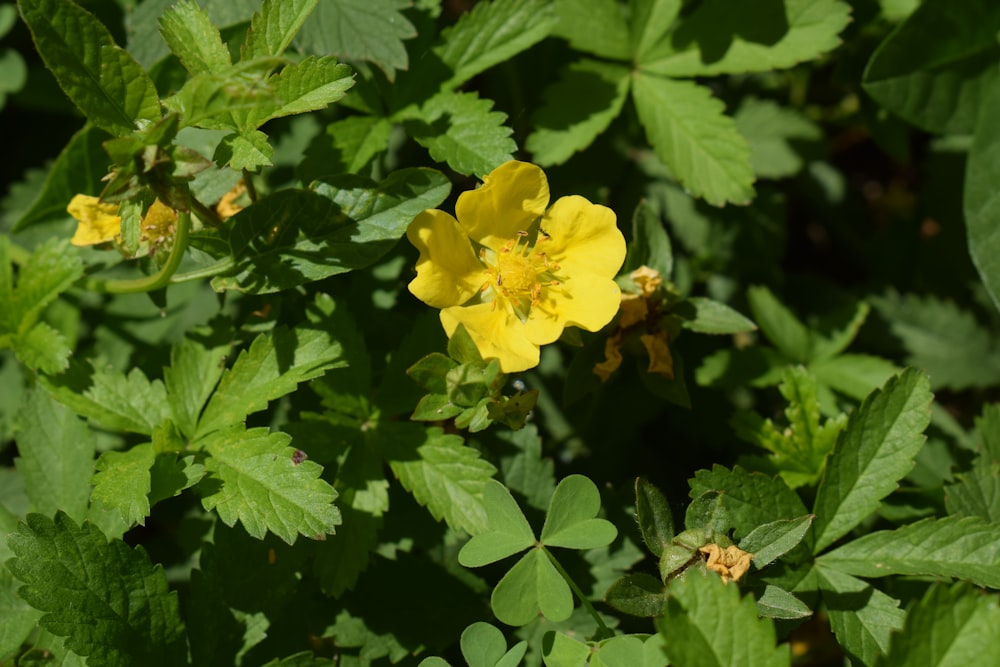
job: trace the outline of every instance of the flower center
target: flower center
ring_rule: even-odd
[[[498,300],[503,299],[509,303],[520,319],[526,320],[531,307],[539,303],[545,287],[560,284],[553,277],[553,272],[558,270],[559,266],[548,259],[545,252],[536,248],[549,237],[543,232],[539,232],[538,238],[534,246],[529,245],[527,232],[521,231],[516,239],[509,241],[500,251],[492,262],[486,258],[485,251],[481,251],[480,256],[487,267],[485,271],[489,277],[483,287],[484,291],[492,287],[495,292],[494,309]]]

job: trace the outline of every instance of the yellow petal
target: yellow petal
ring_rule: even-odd
[[[419,214],[407,227],[407,237],[420,253],[416,266],[417,276],[408,285],[410,292],[432,307],[443,308],[462,305],[476,294],[486,279],[483,266],[477,257],[468,238],[456,220],[450,215],[440,210],[430,209]]]
[[[672,356],[668,344],[665,331],[657,334],[644,334],[639,337],[646,350],[649,357],[649,363],[647,372],[661,375],[668,379],[674,379],[674,374]]]
[[[118,204],[102,203],[97,197],[79,194],[74,196],[67,208],[68,213],[78,221],[78,226],[71,240],[72,245],[85,246],[98,244],[114,240],[120,234],[121,226],[121,220],[118,214]]]
[[[548,258],[558,264],[571,275],[585,271],[612,279],[624,263],[626,248],[624,237],[617,226],[614,212],[603,206],[593,204],[582,196],[569,196],[558,199],[541,221],[541,227],[550,237],[536,243],[535,251],[546,252]]]
[[[177,212],[157,198],[146,212],[141,224],[141,238],[145,241],[155,241],[164,237],[172,236],[171,227],[177,220]]]
[[[527,231],[537,219],[543,215],[549,200],[549,189],[547,179],[542,169],[532,163],[509,161],[499,166],[484,178],[484,183],[479,189],[461,193],[456,204],[456,216],[470,238],[484,246],[498,250],[508,241],[515,238],[518,231]]]
[[[566,326],[576,326],[592,331],[597,331],[610,322],[617,312],[621,302],[621,293],[619,287],[612,279],[585,272],[578,276],[568,276],[557,285],[544,287],[538,303],[532,306],[526,324],[528,339],[537,344],[547,344],[556,340]]]
[[[494,308],[493,302],[465,307],[453,307],[442,310],[440,314],[441,321],[449,337],[453,334],[459,323],[463,324],[484,359],[497,358],[504,373],[511,373],[526,370],[539,364],[539,346],[529,341],[525,334],[525,327],[513,312],[498,306]]]

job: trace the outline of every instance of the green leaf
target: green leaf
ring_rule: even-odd
[[[972,469],[968,472],[956,475],[957,483],[945,486],[945,504],[949,514],[957,516],[976,516],[992,522],[1000,524],[1000,464],[981,452],[973,463]]]
[[[225,367],[225,361],[231,346],[231,332],[223,325],[214,330],[196,329],[193,333],[171,347],[170,366],[164,369],[164,382],[173,420],[183,435],[190,437],[194,435],[199,415],[219,380]]]
[[[860,354],[843,354],[829,359],[815,360],[808,367],[819,383],[858,401],[862,401],[871,391],[883,385],[889,378],[902,370],[891,362],[880,357]]]
[[[553,5],[558,21],[552,29],[551,36],[566,39],[573,48],[598,56],[618,60],[626,60],[630,57],[629,40],[629,31],[622,5],[616,0],[554,0]]]
[[[329,124],[326,129],[326,135],[330,148],[322,147],[314,152],[311,147],[301,168],[318,177],[346,173],[359,173],[369,161],[388,147],[393,124],[384,118],[369,116],[350,116]]]
[[[865,322],[870,311],[869,305],[863,301],[859,301],[841,308],[825,313],[810,333],[812,337],[811,344],[811,357],[814,362],[839,357],[849,346],[857,336],[859,331]]]
[[[1000,178],[1000,128],[997,123],[991,122],[1000,112],[1000,88],[995,79],[982,100],[981,122],[977,123],[967,163],[963,197],[963,206],[968,233],[969,250],[980,277],[996,307],[1000,309],[1000,223],[1000,194],[995,186]]]
[[[282,102],[281,106],[264,116],[253,115],[253,125],[259,127],[270,119],[323,109],[342,98],[354,83],[350,67],[339,63],[332,57],[308,57],[300,62],[287,65],[275,76],[269,79],[268,83],[273,86],[275,94]]]
[[[666,232],[661,216],[645,201],[641,201],[635,210],[632,220],[632,239],[628,247],[626,259],[620,273],[630,273],[644,266],[657,270],[663,280],[669,280],[673,273],[673,251],[670,239]]]
[[[443,433],[440,428],[425,429],[408,427],[383,433],[380,429],[379,438],[386,437],[385,450],[390,466],[402,485],[410,492],[419,503],[427,507],[436,520],[444,519],[452,528],[476,535],[487,530],[489,516],[486,507],[485,489],[497,470],[493,465],[481,458],[477,450],[465,444],[461,437]]]
[[[226,525],[233,526],[238,520],[252,537],[262,539],[268,530],[292,545],[299,534],[319,540],[335,532],[335,527],[341,523],[340,513],[333,503],[338,493],[319,477],[323,468],[313,461],[297,459],[295,448],[289,446],[290,436],[279,432],[269,433],[265,427],[246,431],[233,430],[216,432],[203,441],[204,450],[210,455],[204,464],[209,476],[199,484],[205,509],[215,510]]]
[[[1000,372],[1000,349],[990,331],[980,324],[969,310],[963,309],[950,300],[908,294],[901,298],[894,295],[875,300],[875,306],[889,323],[890,330],[901,340],[907,352],[907,364],[923,368],[930,375],[932,389],[947,388],[956,390],[991,386]]]
[[[826,607],[832,629],[842,650],[857,665],[873,665],[879,656],[887,652],[892,634],[903,627],[904,612],[898,608],[898,602],[865,582],[834,569],[816,566],[815,570],[823,601]]]
[[[233,133],[222,138],[213,156],[213,161],[220,165],[224,165],[234,170],[259,171],[261,167],[272,166],[273,150],[268,138],[264,133],[254,130],[245,130],[241,133]]]
[[[667,499],[658,488],[643,478],[637,478],[635,484],[636,508],[636,515],[642,537],[645,544],[655,556],[660,557],[665,547],[669,545],[674,536],[674,529],[672,513]]]
[[[941,519],[929,518],[891,530],[874,532],[852,541],[820,557],[818,561],[827,567],[858,576],[877,577],[899,574],[927,575],[952,577],[970,581],[978,585],[996,589],[1000,588],[1000,525],[985,521],[978,517],[946,517]]]
[[[443,44],[434,50],[443,63],[451,69],[453,75],[444,85],[445,89],[456,88],[484,70],[507,60],[545,38],[558,20],[548,0],[504,0],[478,3],[469,12],[462,15],[457,22],[442,33]]]
[[[390,250],[416,215],[441,203],[449,193],[451,184],[443,174],[432,169],[417,168],[396,171],[379,184],[358,176],[346,174],[327,178],[313,185],[316,193],[298,190],[282,190],[245,209],[227,221],[230,245],[238,263],[235,275],[215,278],[212,285],[216,290],[237,289],[252,293],[269,293],[289,288],[370,265]]]
[[[83,275],[83,264],[77,252],[71,248],[66,240],[53,238],[36,248],[19,271],[17,281],[13,288],[12,295],[5,305],[5,313],[0,321],[5,323],[11,332],[26,332],[35,325],[43,310]],[[0,270],[9,271],[9,264],[5,264]]]
[[[177,93],[163,100],[164,106],[179,116],[181,127],[195,126],[210,129],[249,131],[252,127],[252,119],[266,117],[281,106],[282,101],[278,97],[270,81],[264,81],[263,76],[281,62],[278,58],[242,62],[220,72],[204,73],[192,76]]]
[[[86,515],[90,494],[90,477],[94,468],[95,437],[86,425],[71,412],[51,399],[45,392],[35,389],[27,393],[19,411],[19,427],[17,435],[18,457],[14,460],[17,472],[23,479],[25,490],[34,511],[50,516],[61,510],[76,520],[82,520]]]
[[[663,584],[660,580],[642,572],[634,574],[626,575],[614,583],[607,591],[604,597],[606,603],[615,609],[631,615],[643,617],[660,617],[665,610],[667,597]]]
[[[900,26],[883,41],[870,60],[863,76],[863,87],[879,104],[908,121],[930,132],[953,134],[969,134],[975,129],[977,116],[991,118],[988,109],[981,107],[982,100],[998,81],[994,65],[1000,53],[996,35],[1000,28],[1000,7],[989,0],[970,0],[959,14],[951,11],[952,5],[945,0],[931,0],[922,3]]]
[[[229,428],[244,421],[247,415],[265,409],[270,401],[294,391],[300,383],[319,377],[329,370],[346,365],[340,344],[325,330],[301,328],[288,329],[282,326],[255,338],[249,349],[242,351],[233,366],[224,373],[198,424],[196,438],[216,430]]]
[[[116,136],[128,135],[145,124],[161,119],[159,101],[154,84],[142,67],[125,51],[116,45],[109,31],[91,14],[69,0],[18,0],[21,13],[28,26],[40,55],[68,97],[94,125]]]
[[[517,553],[535,544],[535,538],[529,523],[506,487],[495,480],[487,480],[483,492],[483,502],[488,522],[488,530],[477,534],[463,546],[458,556],[459,562],[466,567],[479,567],[500,560]]]
[[[529,424],[518,431],[505,431],[497,434],[500,439],[514,445],[518,449],[514,455],[502,457],[500,463],[503,481],[507,488],[524,498],[528,506],[545,512],[555,489],[554,462],[548,458],[543,458],[542,442],[535,424]]]
[[[134,446],[125,452],[105,451],[98,460],[96,466],[97,473],[93,477],[94,490],[92,495],[93,501],[108,509],[117,511],[125,523],[130,526],[137,524],[144,525],[145,519],[150,513],[149,495],[151,488],[151,478],[150,471],[155,461],[155,452],[151,443]]]
[[[570,64],[560,75],[560,79],[543,92],[544,102],[531,119],[535,131],[526,139],[525,148],[533,155],[533,161],[543,166],[562,164],[575,153],[586,148],[601,134],[620,113],[628,93],[630,72],[626,66],[590,59],[581,59]]]
[[[542,657],[546,667],[585,667],[591,655],[590,647],[579,640],[564,633],[551,630],[544,635],[542,647]]]
[[[851,530],[863,519],[877,509],[881,500],[896,488],[897,482],[913,467],[913,459],[924,443],[923,432],[930,420],[930,405],[932,398],[927,377],[915,369],[909,369],[888,381],[883,388],[872,393],[851,416],[830,457],[818,488],[814,508],[816,519],[813,526],[815,536],[814,553],[818,553]]]
[[[33,326],[15,339],[13,346],[18,357],[26,367],[51,375],[63,372],[68,366],[68,361],[72,351],[64,335],[45,322],[38,322]]]
[[[488,623],[476,622],[467,627],[462,633],[460,642],[462,653],[470,667],[512,667],[519,663],[527,648],[527,642],[521,641],[507,652],[507,644],[502,632]]]
[[[613,541],[618,534],[615,525],[604,519],[595,518],[601,507],[600,494],[595,484],[586,476],[575,474],[566,477],[558,484],[551,500],[540,540],[544,545],[576,549],[589,549],[605,546]]]
[[[12,232],[18,232],[36,224],[68,216],[66,207],[75,194],[97,195],[99,191],[99,181],[107,172],[108,159],[100,142],[107,136],[90,124],[75,133],[52,164],[46,170],[44,184],[31,205],[13,225]]]
[[[660,43],[669,30],[674,28],[682,6],[682,0],[631,0],[630,5],[633,13],[630,20],[631,54],[635,62],[646,62],[649,52]]]
[[[267,56],[281,56],[296,34],[317,5],[318,0],[264,0],[261,10],[254,14],[241,51],[241,58],[246,59]]]
[[[973,664],[1000,664],[1000,609],[995,598],[983,596],[966,584],[958,584],[948,587],[939,581],[931,586],[921,600],[908,610],[902,631],[893,635],[887,659],[879,664],[888,667],[958,667]]]
[[[42,627],[57,636],[66,637],[66,647],[78,655],[87,657],[90,665],[114,665],[137,664],[168,667],[186,663],[186,649],[176,593],[169,590],[162,566],[152,564],[140,546],[134,550],[120,540],[108,541],[94,525],[88,523],[78,526],[63,513],[56,513],[55,520],[33,513],[8,540],[16,558],[8,562],[10,572],[25,584],[18,593],[34,607],[46,612],[39,622]]]
[[[643,55],[639,63],[641,70],[660,75],[675,77],[704,76],[785,69],[798,63],[814,59],[840,45],[838,35],[850,21],[851,6],[839,0],[787,0],[765,4],[733,3],[726,0],[708,0],[687,16],[668,38],[660,41]]]
[[[9,656],[17,654],[35,629],[43,613],[34,608],[16,594],[17,585],[13,577],[6,569],[1,569],[0,574],[0,618],[4,618],[4,623],[0,627],[0,655]],[[4,530],[3,535],[13,531],[13,526],[10,531]]]
[[[393,0],[339,0],[335,2],[321,2],[299,32],[296,42],[304,52],[318,56],[332,55],[344,60],[365,60],[376,64],[392,82],[396,69],[408,69],[408,56],[402,40],[414,37],[417,31],[407,18],[398,11],[400,5]]]
[[[220,73],[232,65],[230,53],[227,47],[223,42],[218,28],[213,24],[207,12],[193,0],[183,0],[168,8],[159,19],[160,31],[165,42],[191,76],[206,73]]]
[[[794,314],[778,300],[766,286],[753,286],[747,290],[748,301],[755,320],[763,333],[785,356],[797,363],[806,363],[811,357],[810,332]]]
[[[743,538],[738,544],[739,548],[753,554],[752,562],[757,569],[763,568],[798,545],[806,534],[813,520],[813,515],[807,515],[794,519],[780,520],[760,525]]]
[[[777,586],[766,585],[764,591],[757,600],[757,608],[760,616],[771,618],[794,620],[808,617],[813,613],[806,604],[787,591]]]
[[[573,599],[570,587],[556,569],[543,548],[535,548],[528,551],[504,576],[496,586],[491,597],[491,607],[498,620],[512,626],[526,625],[537,617],[539,613],[552,622],[560,622],[569,618],[573,610]]]
[[[813,155],[820,154],[823,138],[822,129],[804,114],[795,109],[780,106],[772,101],[748,98],[734,115],[735,126],[747,140],[751,149],[750,162],[758,178],[780,179],[793,176],[802,170],[809,155],[803,155],[803,147],[815,147]]]
[[[683,318],[681,326],[686,329],[701,333],[715,335],[728,335],[738,333],[754,331],[757,327],[752,321],[734,309],[722,303],[703,297],[690,297],[672,308],[672,312]]]
[[[139,368],[134,368],[127,376],[115,371],[85,373],[83,368],[71,366],[70,371],[60,377],[46,379],[41,382],[55,399],[78,414],[90,418],[106,429],[151,435],[156,427],[170,417],[169,405],[165,389],[161,381],[155,380],[151,382]]]
[[[670,663],[687,667],[715,667],[727,665],[740,665],[746,667],[791,665],[788,644],[777,646],[773,623],[768,618],[758,618],[756,605],[751,595],[741,599],[738,587],[725,584],[718,575],[699,568],[689,570],[686,575],[674,579],[670,585],[666,613],[656,622],[660,633],[665,639],[665,652]]]
[[[501,164],[511,159],[518,146],[511,137],[512,130],[504,124],[507,118],[506,114],[493,110],[493,100],[481,99],[475,92],[444,92],[433,97],[422,106],[414,119],[405,122],[406,131],[421,145],[428,149],[432,158],[439,162],[445,162],[457,172],[469,175],[484,176]]]
[[[746,204],[752,199],[754,174],[749,162],[750,149],[746,141],[738,132],[732,119],[725,115],[723,103],[712,96],[708,89],[689,81],[677,81],[640,72],[634,76],[634,99],[640,120],[657,155],[669,168],[672,174],[693,196],[704,198],[709,204],[721,206],[727,203]]]
[[[797,495],[778,477],[771,477],[758,473],[751,473],[738,466],[730,470],[716,464],[711,470],[699,470],[689,482],[691,499],[697,498],[706,493],[718,493],[719,501],[730,516],[735,538],[741,539],[762,524],[784,519],[792,519],[808,513]],[[686,528],[701,527],[686,521]]]

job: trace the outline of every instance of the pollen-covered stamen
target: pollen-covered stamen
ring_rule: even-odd
[[[517,315],[524,319],[532,306],[537,306],[543,299],[545,288],[559,284],[552,274],[560,268],[556,263],[550,260],[545,252],[539,249],[538,245],[548,239],[548,235],[540,231],[533,245],[527,231],[518,231],[516,238],[509,240],[497,253],[489,253],[484,249],[479,252],[480,258],[486,268],[487,278],[480,291],[486,292],[493,287],[495,291],[494,309],[498,300],[502,299],[509,303]]]

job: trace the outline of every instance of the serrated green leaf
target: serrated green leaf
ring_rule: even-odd
[[[1000,53],[996,35],[1000,28],[1000,13],[996,4],[986,0],[973,0],[963,5],[963,12],[957,14],[949,11],[951,5],[947,1],[935,0],[922,3],[878,48],[867,65],[863,78],[864,89],[884,107],[908,121],[930,132],[965,134],[973,132],[981,106],[982,98],[998,83],[994,65]]]
[[[39,53],[65,93],[91,123],[116,136],[128,135],[145,124],[159,120],[161,116],[156,88],[147,73],[128,53],[116,45],[109,31],[91,14],[69,0],[18,0],[21,13],[30,30]]]
[[[780,520],[760,525],[743,538],[738,544],[739,548],[752,553],[753,557],[752,563],[758,569],[763,568],[799,544],[808,530],[814,517],[810,514],[794,519]]]
[[[598,56],[618,60],[626,60],[630,57],[629,40],[629,31],[622,5],[616,0],[554,0],[553,5],[558,21],[552,29],[552,36],[566,39],[573,48]]]
[[[13,286],[13,293],[6,305],[6,313],[2,320],[12,327],[10,331],[26,332],[35,325],[42,311],[83,275],[83,264],[77,252],[71,248],[66,240],[53,238],[47,241],[34,250],[23,267],[20,268],[17,281]],[[9,264],[2,269],[9,272]],[[10,281],[4,281],[11,286]]]
[[[711,0],[702,4],[682,21],[667,39],[661,40],[644,54],[639,63],[641,69],[655,74],[676,77],[704,76],[784,69],[816,57],[839,46],[841,42],[838,36],[850,21],[851,6],[839,0],[786,0],[765,5],[729,2],[725,0]]]
[[[806,604],[789,592],[777,586],[766,585],[764,591],[757,600],[758,614],[763,617],[792,620],[809,617],[813,613]]]
[[[1000,177],[1000,128],[993,120],[1000,111],[1000,87],[994,74],[980,104],[980,121],[976,125],[966,167],[963,198],[963,207],[968,233],[968,241],[970,253],[980,277],[996,307],[1000,309],[1000,223],[1000,196],[995,185]],[[993,6],[993,15],[1000,15]]]
[[[507,488],[523,497],[529,506],[542,511],[546,510],[555,488],[554,462],[550,459],[543,458],[541,438],[535,425],[529,424],[520,430],[498,433],[499,439],[512,443],[518,450],[515,455],[502,457],[500,463],[503,481]]]
[[[750,149],[746,141],[738,132],[732,119],[725,115],[723,103],[712,96],[708,89],[689,81],[673,80],[640,72],[633,77],[633,96],[640,120],[657,155],[670,169],[672,174],[693,196],[704,198],[709,204],[721,206],[727,203],[746,204],[753,198],[754,174],[749,162]]]
[[[7,563],[11,573],[25,584],[18,593],[33,606],[47,613],[40,619],[40,625],[53,634],[66,638],[66,646],[76,654],[88,657],[89,665],[112,665],[137,664],[168,667],[186,663],[186,649],[176,593],[169,590],[162,566],[152,564],[142,547],[133,549],[120,540],[108,541],[94,525],[88,523],[78,526],[64,514],[57,513],[54,520],[32,513],[8,540],[17,558]]]
[[[613,608],[631,615],[643,617],[660,617],[665,610],[667,597],[663,582],[645,573],[637,573],[624,576],[613,584],[607,591],[604,597],[604,601]]]
[[[495,480],[488,480],[484,486],[482,502],[488,519],[488,530],[479,533],[463,546],[458,556],[459,562],[466,567],[479,567],[502,559],[526,549],[535,543],[535,537],[529,523],[506,487]]]
[[[814,325],[814,329],[811,333],[811,349],[810,356],[814,363],[821,360],[832,359],[839,356],[853,342],[862,326],[865,322],[870,311],[869,305],[862,300],[845,307],[828,312]]]
[[[92,495],[93,501],[108,509],[117,511],[126,525],[145,524],[145,519],[150,513],[149,495],[151,488],[151,478],[150,471],[155,461],[155,452],[151,443],[145,443],[123,452],[113,451],[103,452],[96,464],[96,473],[93,478],[94,489]]]
[[[260,11],[254,14],[243,45],[241,49],[241,58],[246,59],[265,56],[281,56],[296,34],[317,5],[318,0],[264,0]]]
[[[50,516],[61,510],[76,520],[82,520],[86,515],[90,492],[90,477],[94,468],[95,437],[86,425],[67,409],[55,402],[43,391],[36,389],[26,393],[19,412],[19,429],[17,435],[18,456],[14,461],[18,473],[23,479],[26,493],[34,511]]]
[[[595,484],[586,476],[575,474],[563,478],[557,486],[551,500],[540,540],[544,545],[576,549],[589,549],[605,546],[613,541],[617,535],[617,528],[607,520],[595,518],[601,507],[600,494]]]
[[[268,530],[292,545],[299,534],[318,539],[335,532],[335,527],[341,523],[340,511],[332,504],[338,493],[326,482],[319,478],[323,468],[313,461],[297,459],[288,435],[280,432],[269,433],[266,428],[246,430],[216,431],[203,440],[203,448],[209,455],[204,466],[209,476],[199,484],[205,509],[216,511],[226,525],[233,526],[238,520],[251,536],[262,539]]]
[[[230,53],[223,41],[217,27],[213,24],[206,11],[193,0],[183,0],[168,8],[159,19],[160,33],[170,49],[178,58],[187,71],[192,75],[221,72],[232,65]]]
[[[441,173],[431,169],[417,168],[396,171],[379,184],[355,175],[332,176],[313,184],[315,191],[282,190],[245,209],[227,221],[228,240],[238,264],[234,275],[214,278],[213,287],[218,290],[237,289],[251,293],[267,293],[289,288],[370,265],[390,250],[417,214],[442,202],[450,192],[451,182]]]
[[[66,207],[75,194],[97,195],[99,191],[99,181],[107,172],[108,158],[100,143],[107,136],[92,125],[87,125],[73,135],[54,162],[46,168],[44,184],[31,205],[13,225],[12,232],[18,232],[36,224],[67,216]]]
[[[17,582],[7,570],[3,568],[0,572],[0,618],[4,618],[4,623],[0,625],[0,655],[7,656],[13,655],[20,651],[41,618],[42,612],[34,608],[16,594]],[[4,536],[11,531],[3,530]]]
[[[689,297],[672,308],[672,312],[684,318],[681,324],[683,328],[700,333],[715,335],[726,335],[753,331],[758,328],[751,320],[732,308],[722,303],[703,297]]]
[[[788,308],[784,306],[766,286],[753,286],[747,290],[747,297],[754,319],[767,338],[787,357],[797,363],[809,362],[811,349],[809,330]]]
[[[813,155],[821,154],[823,135],[821,128],[805,115],[795,109],[780,106],[772,101],[750,98],[744,101],[734,116],[736,127],[747,140],[751,149],[750,162],[758,178],[780,179],[793,176],[801,171],[810,155],[802,153],[806,147],[814,146]]]
[[[741,539],[763,523],[802,516],[808,512],[798,496],[778,477],[771,477],[758,473],[751,473],[738,466],[730,470],[716,464],[711,470],[699,470],[689,482],[691,489],[689,496],[693,499],[709,492],[718,492],[721,505],[725,508],[731,520],[735,539]],[[687,529],[701,527],[685,521]]]
[[[872,532],[819,557],[818,561],[827,567],[858,576],[877,577],[899,574],[931,575],[952,577],[970,581],[978,585],[996,589],[1000,588],[1000,526],[977,517],[946,517],[941,519],[929,518],[892,530]]]
[[[273,149],[266,134],[256,130],[245,130],[244,132],[230,134],[222,138],[213,156],[213,160],[216,164],[227,166],[233,170],[257,172],[263,167],[273,165]]]
[[[163,383],[158,380],[150,381],[139,368],[134,368],[127,376],[118,372],[92,372],[88,375],[85,369],[71,365],[70,371],[60,377],[44,379],[42,383],[54,398],[78,414],[90,418],[106,429],[151,435],[156,427],[170,417],[169,405]]]
[[[681,0],[631,0],[630,5],[632,12],[630,23],[631,53],[635,62],[645,62],[648,58],[649,53],[659,44],[667,33],[674,27],[682,6]]]
[[[758,618],[756,605],[751,596],[740,598],[739,587],[724,584],[719,576],[699,568],[692,568],[684,575],[673,580],[670,585],[666,613],[657,621],[657,627],[664,638],[666,655],[671,663],[688,667],[717,667],[725,665],[758,666],[786,666],[791,664],[788,644],[777,646],[773,623],[768,618]]]
[[[447,163],[451,168],[460,173],[482,177],[504,162],[511,160],[517,146],[511,136],[512,130],[504,124],[507,118],[506,114],[493,110],[493,100],[481,99],[475,92],[444,92],[433,97],[421,106],[414,119],[404,123],[408,133],[420,144],[426,148],[434,160]]]
[[[39,322],[15,338],[13,347],[20,361],[27,367],[50,375],[54,375],[62,372],[68,367],[68,361],[72,351],[64,335],[45,322]]]
[[[857,401],[861,401],[873,390],[883,385],[889,378],[902,370],[891,362],[880,357],[860,354],[842,354],[832,358],[814,361],[809,365],[809,369],[820,383]]]
[[[535,130],[526,140],[525,147],[533,155],[533,161],[542,166],[562,164],[575,153],[586,148],[601,134],[620,113],[626,99],[629,87],[629,70],[626,66],[589,59],[583,59],[572,63],[560,73],[560,79],[543,92],[544,102],[531,119]]]
[[[197,330],[171,347],[170,366],[164,369],[164,381],[171,410],[172,420],[186,437],[194,436],[200,413],[224,371],[226,358],[231,346],[231,334],[224,325],[213,330]]]
[[[332,57],[308,57],[300,62],[288,65],[268,81],[283,104],[265,116],[254,115],[252,123],[258,127],[267,121],[275,118],[323,109],[342,98],[350,87],[355,84],[350,67],[339,63]]]
[[[670,280],[673,273],[673,251],[670,239],[666,232],[662,216],[643,200],[636,208],[632,220],[632,239],[628,247],[626,259],[620,273],[630,273],[644,266],[657,270],[663,280]]]
[[[339,0],[335,2],[322,2],[317,6],[308,22],[304,24],[295,42],[306,53],[321,56],[332,55],[344,60],[363,60],[372,62],[384,72],[389,80],[393,81],[396,69],[407,70],[409,64],[406,48],[401,41],[416,36],[416,30],[407,18],[398,11],[401,7],[393,0]]]
[[[251,118],[266,117],[282,104],[269,80],[265,81],[263,77],[282,61],[276,58],[260,58],[239,63],[219,72],[204,73],[193,76],[173,95],[163,100],[163,105],[179,116],[181,128],[192,126],[210,129],[247,131],[252,128]]]
[[[340,345],[328,332],[317,329],[276,327],[271,333],[257,336],[248,350],[242,351],[233,366],[225,372],[198,423],[195,437],[201,437],[216,430],[229,428],[244,421],[247,415],[265,409],[270,401],[294,391],[300,383],[319,377],[329,370],[347,365]]]
[[[444,519],[452,528],[476,535],[487,530],[488,518],[484,493],[489,481],[497,471],[494,466],[481,458],[478,451],[464,444],[461,437],[444,433],[438,428],[401,428],[385,433],[379,431],[379,438],[385,438],[384,449],[391,468],[402,484],[437,520]]]
[[[932,400],[927,376],[914,369],[909,369],[888,381],[881,390],[874,391],[851,416],[835,447],[820,481],[814,506],[816,517],[814,524],[815,554],[844,535],[878,507],[880,500],[896,488],[897,482],[913,467],[913,458],[925,442],[923,432],[930,420],[930,404]]]
[[[930,377],[932,389],[947,388],[958,390],[992,385],[1000,371],[1000,350],[990,332],[976,320],[972,313],[951,301],[930,296],[922,297],[913,294],[900,298],[894,295],[875,300],[875,306],[889,324],[891,330],[902,342],[908,354],[906,363],[924,369]]]
[[[573,610],[573,599],[570,587],[556,569],[542,547],[530,550],[509,570],[495,587],[491,597],[491,607],[498,620],[511,626],[522,626],[534,620],[540,613],[551,622],[560,622],[569,618]]]
[[[1000,524],[1000,464],[981,453],[974,462],[971,471],[956,475],[957,483],[945,486],[945,504],[949,514],[957,516],[976,516],[992,522]]]
[[[938,582],[931,586],[921,600],[908,610],[902,631],[893,635],[887,659],[878,664],[885,667],[958,667],[973,664],[995,664],[1000,662],[1000,610],[995,597],[985,597],[967,585],[957,584],[950,587]]]
[[[674,529],[672,513],[667,499],[658,488],[643,478],[637,478],[635,484],[636,508],[636,515],[643,541],[653,554],[658,557],[662,554],[664,548],[669,545],[674,535]]]
[[[346,173],[360,173],[364,166],[378,154],[387,149],[393,125],[385,118],[369,116],[350,116],[331,123],[325,130],[330,148],[322,147],[315,150],[311,147],[307,153],[306,160],[301,166],[302,170],[317,177]]]
[[[545,38],[558,20],[548,0],[504,0],[478,3],[467,13],[462,15],[458,21],[442,33],[443,44],[435,49],[435,53],[453,72],[452,77],[443,85],[447,89],[456,88],[477,74],[499,63],[507,60]]]
[[[888,649],[891,635],[903,627],[904,612],[898,606],[898,601],[866,583],[840,571],[823,567],[815,567],[815,572],[833,631],[841,648],[854,665],[872,665],[880,655],[884,655]]]

